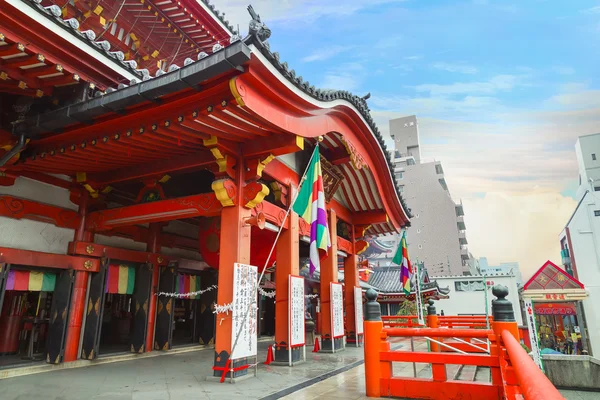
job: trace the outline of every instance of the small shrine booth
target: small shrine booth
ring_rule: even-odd
[[[588,337],[585,324],[585,319],[581,302],[588,296],[583,284],[551,261],[547,261],[529,280],[523,287],[520,294],[521,299],[530,299],[533,304],[533,310],[523,309],[526,317],[530,311],[534,314],[540,348],[550,348],[561,352],[578,353],[585,351],[589,348]],[[526,345],[531,348],[531,338],[526,330],[521,330],[523,340]]]

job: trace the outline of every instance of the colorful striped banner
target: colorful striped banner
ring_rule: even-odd
[[[25,291],[39,291],[54,292],[56,281],[56,274],[44,272],[34,271],[13,270],[9,272],[6,286],[6,290]]]
[[[110,264],[108,269],[106,289],[106,293],[117,294],[133,294],[135,283],[135,267],[121,264]]]
[[[201,291],[200,281],[200,277],[195,275],[183,274],[178,274],[176,277],[176,283],[175,292],[180,294]],[[187,297],[190,299],[198,299],[199,295]]]

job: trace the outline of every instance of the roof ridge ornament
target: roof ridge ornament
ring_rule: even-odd
[[[247,9],[249,13],[252,18],[249,25],[249,33],[250,37],[255,39],[255,44],[269,48],[267,41],[271,35],[271,31],[261,20],[260,15],[256,13],[252,5],[248,5]]]

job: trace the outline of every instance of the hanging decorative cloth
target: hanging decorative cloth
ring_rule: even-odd
[[[200,281],[200,277],[195,275],[183,274],[179,273],[181,274],[177,274],[175,292],[180,294],[187,293],[196,292],[201,290]],[[200,295],[193,295],[186,298],[193,299],[198,299]]]
[[[54,292],[56,281],[56,274],[52,273],[33,271],[12,270],[9,273],[6,285],[6,290],[25,291],[37,291]]]
[[[133,266],[122,264],[110,264],[108,268],[106,288],[106,293],[115,294],[133,294],[135,283],[135,267]]]

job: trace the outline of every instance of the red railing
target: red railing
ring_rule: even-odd
[[[490,322],[492,330],[480,326],[482,317],[440,317],[429,314],[426,328],[400,328],[391,324],[403,324],[404,320],[396,321],[398,317],[387,317],[382,321],[365,321],[364,337],[366,389],[369,397],[391,397],[440,400],[457,399],[527,400],[542,399],[547,400],[564,399],[534,363],[518,342],[518,328],[515,322]],[[447,365],[465,365],[490,368],[491,382],[463,381],[448,379]],[[392,362],[413,363],[431,363],[431,379],[419,378],[415,377],[393,376]],[[429,342],[429,351],[391,351],[388,337],[423,338]],[[472,341],[485,342],[485,349],[482,345],[479,350],[472,345]],[[449,346],[457,353],[443,352],[443,348]],[[455,323],[464,324],[469,328],[455,327]],[[453,329],[448,329],[451,322]]]
[[[410,327],[408,328],[416,327],[425,326],[418,323],[418,316],[414,315],[410,315],[408,316],[383,316],[381,317],[385,327]]]
[[[494,318],[483,316],[439,316],[439,326],[446,326],[450,328],[468,328],[477,329],[488,328],[491,324]]]

